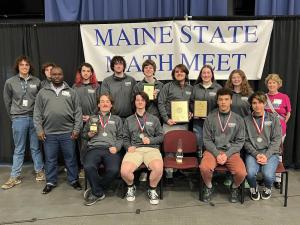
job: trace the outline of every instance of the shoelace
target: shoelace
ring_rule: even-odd
[[[153,199],[158,199],[158,195],[155,191],[151,191],[150,189],[149,194],[150,198]]]
[[[128,188],[127,196],[128,195],[129,196],[133,196],[134,194],[134,187],[132,187]]]
[[[264,191],[266,194],[270,194],[271,193],[271,189],[265,188]]]

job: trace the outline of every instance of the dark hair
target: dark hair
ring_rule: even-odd
[[[222,88],[218,90],[216,95],[216,99],[218,99],[219,96],[230,95],[230,96],[232,100],[233,93],[231,89],[227,88]]]
[[[56,65],[52,68],[51,73],[52,71],[52,70],[56,69],[61,70],[62,74],[63,75],[64,75],[62,67],[61,67],[57,65]]]
[[[147,66],[151,65],[153,67],[154,71],[155,74],[156,68],[156,64],[153,60],[149,59],[147,59],[147,60],[143,62],[142,66],[142,70],[144,73],[144,68]]]
[[[241,95],[244,96],[248,96],[253,92],[251,87],[243,70],[239,69],[236,69],[231,72],[229,77],[227,81],[226,82],[225,87],[230,88],[232,91],[234,88],[232,81],[232,77],[235,73],[239,74],[242,79],[241,88]]]
[[[42,66],[41,70],[43,75],[45,75],[45,72],[46,68],[52,66],[50,67],[55,67],[55,64],[50,62],[45,62],[47,63],[42,64]]]
[[[126,63],[125,59],[121,56],[114,56],[111,61],[110,66],[111,70],[114,71],[114,65],[117,63],[122,63],[124,67],[123,72],[124,72],[126,67]]]
[[[186,75],[185,77],[185,81],[188,82],[189,80],[188,76],[189,72],[188,68],[184,65],[183,64],[179,64],[177,65],[173,68],[172,72],[171,76],[172,74],[172,79],[175,80],[176,80],[175,75],[175,70],[178,69],[182,70]]]
[[[81,64],[78,69],[75,77],[75,83],[76,87],[80,87],[82,84],[82,78],[81,71],[83,66],[84,66],[90,69],[92,73],[91,77],[90,78],[90,83],[94,89],[98,88],[99,85],[97,80],[96,75],[94,72],[94,70],[91,64],[85,62]]]
[[[212,67],[212,66],[206,64],[205,66],[204,64],[200,71],[197,79],[195,83],[195,84],[202,83],[203,81],[201,74],[202,74],[203,69],[207,68],[211,71],[212,75],[211,81],[214,82],[215,80],[214,75],[214,71]]]
[[[260,91],[258,91],[254,93],[249,97],[248,101],[250,105],[252,105],[252,101],[255,99],[256,99],[260,102],[265,104],[267,102],[267,98],[264,92]]]
[[[110,111],[113,112],[114,112],[114,102],[113,98],[110,94],[106,93],[102,94],[99,96],[99,97],[97,101],[97,106],[100,102],[100,98],[103,96],[106,96],[110,101],[112,105],[112,107]]]
[[[17,75],[19,72],[19,63],[20,65],[21,61],[24,61],[28,63],[30,67],[29,72],[29,74],[33,75],[34,73],[34,69],[32,64],[29,58],[30,57],[24,56],[26,55],[22,55],[18,57],[15,62],[14,69]]]
[[[134,110],[135,111],[136,111],[135,100],[136,100],[136,96],[140,95],[145,101],[146,102],[146,106],[145,107],[147,111],[148,108],[150,103],[148,94],[144,93],[146,92],[141,91],[136,93],[135,92],[132,102],[132,106]]]

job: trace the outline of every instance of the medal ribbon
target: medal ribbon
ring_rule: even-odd
[[[136,118],[138,125],[138,126],[142,133],[144,132],[144,130],[146,123],[147,119],[145,114],[143,117],[143,120],[144,122],[143,127],[136,113],[135,114]]]
[[[222,123],[220,118],[220,114],[218,111],[218,119],[220,127],[223,133],[224,133],[228,125],[229,121],[231,117],[231,110],[230,113],[224,127],[223,128]]]
[[[262,117],[261,126],[259,127],[254,117],[253,118],[253,113],[252,115],[253,121],[256,129],[259,135],[260,134],[261,134],[263,130],[265,117],[265,112]]]
[[[108,118],[106,122],[104,124],[104,116],[102,120],[102,118],[99,114],[99,117],[100,123],[103,129],[104,130],[107,125],[109,120],[110,120],[111,114],[112,113],[110,113]]]

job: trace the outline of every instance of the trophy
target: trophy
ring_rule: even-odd
[[[183,162],[183,153],[182,144],[182,140],[180,139],[179,138],[177,146],[176,159],[176,163],[180,163],[179,164]]]

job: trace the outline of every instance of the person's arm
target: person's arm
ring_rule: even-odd
[[[149,138],[150,140],[150,144],[153,144],[158,145],[162,143],[163,141],[163,130],[161,125],[158,119],[154,121],[156,122],[154,124],[155,128],[155,137],[151,137]]]
[[[158,108],[161,116],[164,122],[167,123],[169,119],[165,105],[166,105],[167,98],[168,94],[168,89],[169,85],[165,85],[161,91],[158,97]]]
[[[132,146],[131,144],[131,140],[129,128],[128,120],[126,119],[123,126],[123,144],[124,148],[128,151],[128,148]]]
[[[281,141],[282,134],[281,129],[281,125],[279,119],[276,117],[275,116],[272,125],[272,127],[270,139],[270,144],[268,147],[268,149],[265,155],[266,155],[267,158],[271,157],[274,154],[279,154],[279,152]]]
[[[205,149],[206,150],[211,153],[216,157],[220,154],[220,152],[217,148],[214,142],[213,137],[213,133],[211,127],[212,125],[210,123],[208,118],[207,118],[204,123],[203,130],[203,138]]]
[[[6,110],[9,117],[11,118],[11,114],[10,114],[12,102],[12,97],[13,93],[12,91],[11,84],[7,82],[6,82],[4,86],[3,94],[3,98]]]
[[[108,84],[106,80],[104,79],[101,85],[101,92],[100,90],[101,94],[101,95],[106,94],[110,94],[110,89]]]
[[[41,92],[39,92],[36,97],[35,102],[33,116],[33,121],[36,132],[39,139],[43,139],[42,137],[46,136],[45,135],[43,127],[43,112],[42,114],[43,106],[43,101],[42,97]]]
[[[117,129],[116,140],[117,138],[116,145],[117,151],[120,151],[123,145],[123,131],[122,133],[123,127],[123,123],[121,118],[120,117],[118,121],[116,121],[117,123]]]
[[[248,129],[247,130],[246,120],[245,123],[245,141],[244,148],[247,152],[247,153],[251,155],[252,155],[255,159],[256,157],[259,153],[254,147],[251,141]]]
[[[82,111],[79,100],[78,94],[74,91],[73,90],[74,96],[73,94],[73,99],[74,115],[74,123],[73,132],[76,132],[78,135],[82,127],[83,123],[82,118]]]

